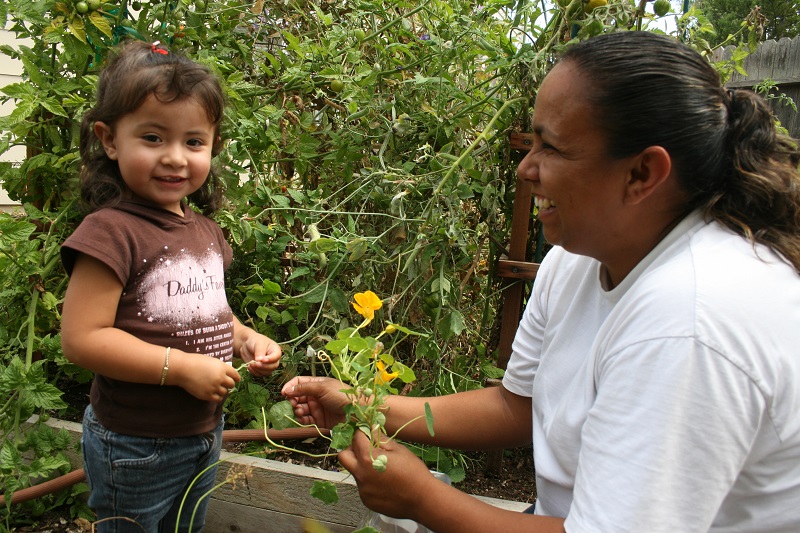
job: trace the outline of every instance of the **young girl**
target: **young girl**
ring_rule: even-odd
[[[71,277],[63,305],[62,346],[67,359],[95,372],[90,404],[85,411],[82,440],[85,468],[92,491],[88,504],[97,512],[97,531],[174,532],[181,502],[194,478],[218,460],[221,445],[223,401],[241,377],[231,364],[236,354],[256,377],[268,375],[278,366],[282,350],[274,341],[241,324],[232,313],[225,295],[224,274],[232,259],[232,251],[219,226],[184,203],[186,197],[208,214],[216,208],[221,194],[210,165],[219,150],[224,98],[219,82],[209,70],[156,44],[133,42],[122,47],[100,75],[96,106],[85,114],[81,127],[81,197],[92,210],[61,249],[63,263]],[[215,474],[213,467],[193,484],[181,511],[179,531],[187,531],[198,499],[213,486]],[[193,519],[195,532],[203,528],[206,498]]]

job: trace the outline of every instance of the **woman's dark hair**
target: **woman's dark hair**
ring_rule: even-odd
[[[669,153],[680,184],[688,199],[687,210],[701,209],[707,219],[714,219],[754,242],[765,244],[782,255],[800,274],[800,152],[795,141],[777,131],[770,109],[762,98],[748,90],[724,90],[717,72],[702,56],[673,38],[648,32],[630,32],[604,34],[570,46],[560,59],[576,67],[588,79],[587,101],[597,109],[598,126],[605,132],[610,154],[617,158],[635,154],[650,146],[661,146]]]
[[[167,103],[193,97],[206,111],[210,122],[215,125],[215,140],[211,156],[216,156],[221,149],[220,128],[224,112],[224,94],[217,78],[209,69],[158,45],[139,41],[129,41],[116,49],[100,75],[95,106],[84,114],[81,124],[80,149],[82,164],[80,179],[81,199],[90,210],[113,206],[125,196],[127,189],[121,177],[117,161],[109,159],[100,141],[94,133],[94,124],[99,121],[113,127],[116,121],[139,108],[150,95],[162,102]],[[222,197],[220,180],[213,169],[201,188],[189,196],[190,200],[207,215],[219,208]]]

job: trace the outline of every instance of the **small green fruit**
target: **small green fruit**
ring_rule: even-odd
[[[88,4],[89,10],[94,11],[99,10],[102,4],[101,0],[88,0]]]
[[[333,92],[337,93],[341,92],[344,88],[344,84],[343,80],[335,79],[330,82],[330,88]]]
[[[358,41],[362,41],[366,36],[366,32],[364,30],[360,29],[356,29],[354,33],[356,38]]]
[[[87,2],[85,1],[80,1],[75,5],[76,11],[80,14],[84,14],[88,12],[89,11],[89,7]]]
[[[657,16],[662,17],[666,15],[671,9],[671,4],[669,0],[656,0],[653,6],[654,12]]]
[[[131,5],[132,9],[137,11],[141,10],[142,6],[141,2],[137,0],[134,0]]]

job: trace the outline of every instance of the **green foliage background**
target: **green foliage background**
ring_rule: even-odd
[[[715,45],[725,42],[729,35],[739,32],[743,24],[749,17],[751,23],[760,26],[760,40],[772,39],[777,40],[784,37],[792,38],[800,34],[800,0],[698,0],[697,5],[705,14],[716,30],[716,34],[709,37],[709,41]]]
[[[564,0],[555,5],[517,0],[430,0],[422,4],[405,0],[237,1],[210,0],[90,2],[43,0],[7,0],[0,4],[0,20],[26,44],[0,48],[0,52],[23,63],[23,81],[2,88],[2,101],[14,101],[15,111],[0,120],[0,153],[21,145],[28,151],[22,164],[0,163],[0,179],[11,197],[25,205],[22,213],[0,215],[0,471],[7,501],[14,491],[67,470],[68,439],[42,423],[48,416],[70,414],[61,393],[89,382],[92,375],[65,360],[59,346],[59,311],[67,280],[59,260],[59,245],[82,218],[76,202],[79,117],[93,102],[97,75],[110,48],[126,37],[163,42],[212,68],[224,82],[230,103],[223,133],[230,142],[217,163],[224,168],[229,205],[216,216],[236,250],[227,285],[233,310],[246,323],[284,344],[284,367],[267,381],[246,377],[226,405],[229,422],[238,427],[259,426],[261,408],[277,400],[278,384],[296,374],[325,371],[309,355],[358,319],[350,305],[353,293],[371,289],[384,299],[383,318],[429,334],[422,340],[402,343],[393,353],[419,377],[409,394],[440,394],[482,386],[484,378],[502,374],[495,366],[501,281],[493,275],[494,264],[507,245],[518,155],[509,149],[509,133],[528,129],[535,90],[560,48],[570,41],[610,30],[644,28],[656,17],[647,1],[617,0],[587,10],[582,0]],[[85,485],[66,493],[3,509],[1,529],[30,522],[53,506],[71,504],[73,514],[90,516],[78,497]],[[675,17],[679,35],[707,54],[708,23],[694,11]],[[535,225],[529,245],[532,257],[541,258]],[[430,461],[444,456],[427,450],[419,452]],[[437,468],[456,471],[458,459]]]

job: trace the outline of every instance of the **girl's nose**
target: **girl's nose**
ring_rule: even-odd
[[[165,165],[175,167],[180,167],[186,165],[186,158],[184,153],[183,146],[176,143],[177,144],[171,144],[166,146],[162,154],[161,162]]]

